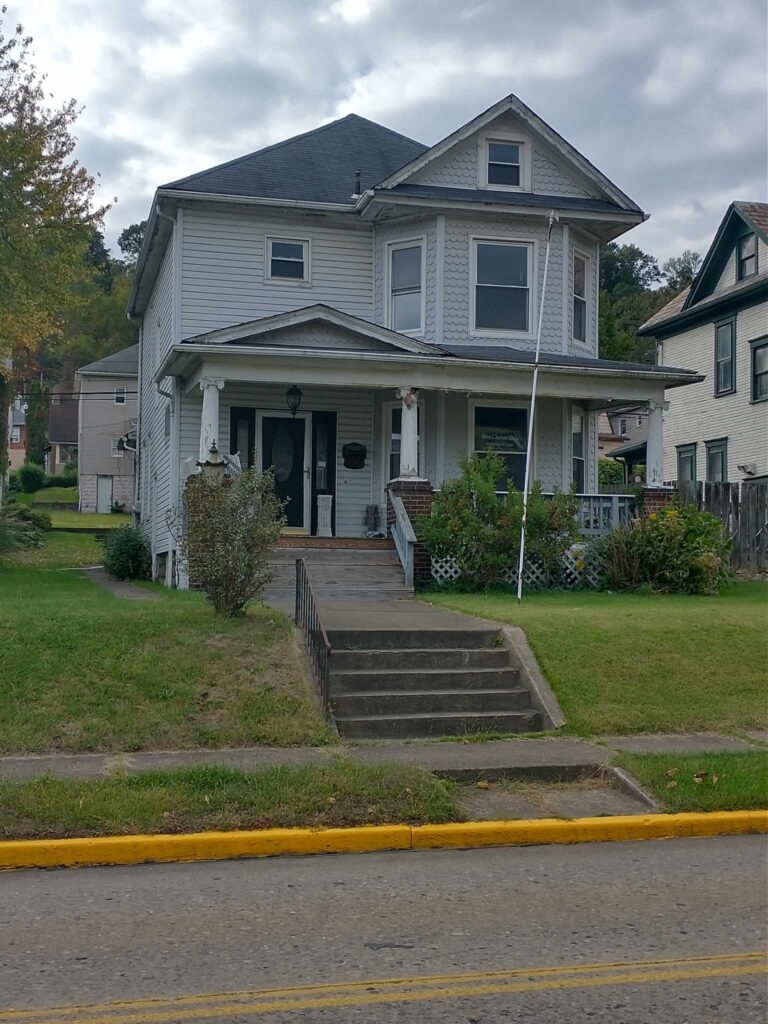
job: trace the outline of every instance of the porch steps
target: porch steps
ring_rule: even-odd
[[[301,543],[291,547],[287,542],[293,538],[283,538],[269,560],[273,577],[265,592],[264,598],[267,603],[289,613],[293,609],[295,594],[295,561],[301,557],[307,566],[316,600],[337,602],[386,601],[406,599],[413,596],[413,589],[405,587],[404,574],[392,541],[346,540],[342,543],[328,543],[335,538],[301,538]]]
[[[541,716],[532,706],[529,692],[521,685],[518,671],[510,666],[507,650],[498,644],[498,630],[480,627],[463,629],[328,629],[328,638],[331,645],[330,694],[334,719],[342,736],[352,739],[374,739],[440,736],[496,731],[508,734],[541,730]]]

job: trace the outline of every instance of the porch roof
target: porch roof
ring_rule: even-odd
[[[182,377],[189,388],[206,376],[241,382],[301,382],[365,388],[410,386],[426,389],[508,395],[529,393],[534,365],[534,354],[505,346],[444,345],[428,344],[326,306],[318,305],[249,322],[195,336],[172,347],[156,374],[157,382],[168,376]],[[539,373],[539,394],[582,399],[602,408],[619,402],[661,399],[664,389],[704,380],[694,371],[542,352]],[[344,344],[306,344],[297,329],[313,324],[332,326],[344,339]]]

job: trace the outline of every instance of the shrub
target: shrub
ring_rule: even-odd
[[[14,494],[19,492],[21,488],[19,478],[18,471],[14,470],[9,473],[8,480],[8,494]]]
[[[186,483],[184,497],[185,527],[179,541],[180,554],[187,566],[190,577],[204,592],[218,614],[232,616],[242,611],[248,601],[258,597],[271,577],[268,562],[269,552],[276,544],[283,522],[282,506],[275,493],[272,473],[260,474],[253,468],[221,483],[213,481],[201,474],[190,477]]]
[[[0,509],[0,554],[20,549],[39,547],[43,546],[43,531],[32,522],[28,520],[16,505],[8,505]]]
[[[667,592],[697,594],[714,594],[730,578],[729,555],[731,543],[725,528],[719,519],[706,512],[690,507],[669,506],[644,518],[615,530],[600,541],[598,546],[600,569],[604,584],[611,588],[649,588],[656,592]]]
[[[70,487],[76,486],[77,480],[76,471],[74,475],[66,472],[58,474],[47,474],[41,487],[45,488]]]
[[[68,480],[70,485],[74,485],[77,479],[78,473],[78,463],[76,455],[71,455],[69,461],[64,465],[63,476]]]
[[[120,580],[149,578],[151,571],[151,553],[148,540],[140,528],[126,525],[108,533],[104,543],[104,568],[113,577]]]
[[[507,570],[518,561],[523,501],[521,492],[517,491],[511,481],[507,482],[508,494],[499,496],[495,491],[505,468],[503,460],[497,455],[474,455],[461,461],[461,474],[457,479],[446,482],[433,499],[432,515],[417,518],[416,532],[432,557],[452,557],[462,573],[457,585],[467,589],[482,589],[505,582]],[[535,483],[529,495],[526,534],[526,559],[541,565],[551,581],[556,582],[560,572],[563,554],[580,537],[576,520],[578,504],[574,495],[557,492],[550,500],[543,497],[540,483]]]
[[[45,473],[43,467],[35,463],[28,462],[21,466],[18,471],[18,475],[21,488],[25,493],[33,493],[39,490],[43,487],[45,479]]]
[[[52,518],[49,513],[36,509],[24,504],[13,503],[8,506],[17,512],[18,518],[22,521],[31,525],[44,532],[49,532],[52,528]]]
[[[600,458],[598,462],[598,483],[600,489],[617,487],[624,484],[624,469],[622,465],[614,459],[608,458]]]

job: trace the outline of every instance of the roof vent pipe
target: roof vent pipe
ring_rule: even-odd
[[[362,193],[361,184],[361,170],[355,170],[355,182],[354,191],[351,198],[356,200],[359,199]]]

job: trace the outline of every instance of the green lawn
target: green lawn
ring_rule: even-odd
[[[385,765],[360,765],[340,760],[327,766],[278,767],[255,773],[239,772],[216,766],[173,772],[154,772],[97,780],[58,780],[46,775],[28,783],[0,783],[0,838],[59,837],[160,833],[301,826],[326,827],[398,822],[415,824],[456,820],[459,813],[455,786],[419,769]]]
[[[756,752],[727,752],[714,754],[654,755],[622,754],[616,761],[638,779],[670,812],[761,809],[768,806],[768,750]]]
[[[153,588],[156,602],[127,601],[108,594],[77,572],[59,572],[8,565],[0,570],[0,753],[44,751],[105,751],[250,745],[258,743],[289,745],[325,743],[332,739],[311,692],[287,619],[275,611],[256,605],[242,619],[218,620],[200,595]]]
[[[90,534],[78,534],[62,532],[47,532],[44,536],[44,547],[21,550],[0,558],[0,582],[4,572],[12,568],[49,569],[62,569],[75,567],[100,565],[103,561],[103,545],[98,537]]]
[[[53,528],[76,528],[80,529],[91,528],[97,528],[101,529],[108,528],[114,529],[124,525],[130,525],[132,516],[128,513],[81,513],[75,510],[51,509],[46,511],[51,517]]]
[[[15,495],[18,501],[27,504],[36,504],[63,503],[72,504],[76,507],[79,500],[79,491],[77,486],[70,487],[59,487],[43,488],[38,491],[30,493],[20,492]]]
[[[649,596],[587,592],[528,593],[519,606],[511,593],[463,594],[449,591],[424,595],[425,599],[460,611],[521,626],[561,704],[567,723],[564,731],[583,736],[615,733],[720,731],[730,733],[768,727],[768,707],[765,684],[768,659],[768,583],[752,582],[728,586],[719,597]]]

